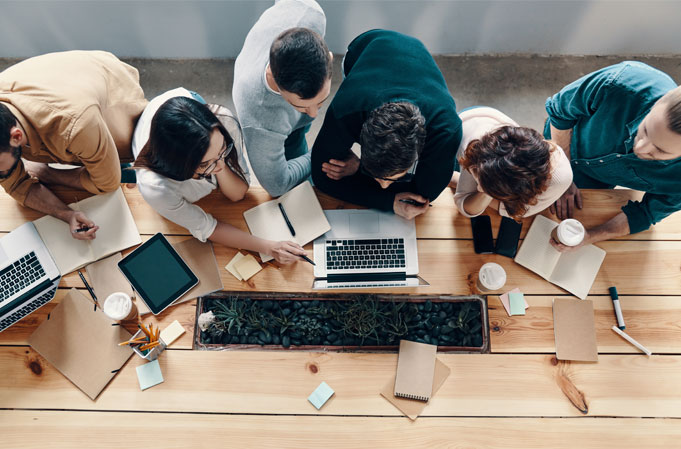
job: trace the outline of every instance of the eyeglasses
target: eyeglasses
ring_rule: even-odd
[[[412,181],[415,175],[416,168],[419,160],[416,160],[404,175],[400,176],[399,178],[375,176],[367,171],[364,166],[360,164],[360,172],[363,174],[372,178],[390,182],[399,183],[407,183]]]
[[[221,160],[225,160],[230,154],[234,147],[234,143],[233,141],[228,144],[225,139],[223,146],[223,148],[216,159],[202,172],[196,174],[200,179],[204,179],[209,178],[217,166],[218,162]]]

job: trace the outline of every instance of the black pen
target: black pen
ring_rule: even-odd
[[[300,257],[314,266],[316,266],[316,264],[309,258],[305,255],[300,255]]]
[[[281,203],[278,203],[279,210],[280,210],[292,236],[295,236],[296,234],[294,229]]]
[[[93,228],[89,227],[85,226],[87,227],[80,228],[75,231],[77,233],[89,231],[89,230]]]
[[[88,291],[94,301],[95,305],[95,311],[98,304],[98,301],[96,296],[90,285],[88,283],[80,270],[78,270],[78,274]]]
[[[400,199],[399,201],[404,203],[416,206],[421,207],[425,205],[425,203],[423,203],[416,201],[412,199]],[[429,207],[432,207],[432,204],[428,203]]]

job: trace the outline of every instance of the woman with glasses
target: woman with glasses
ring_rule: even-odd
[[[550,206],[565,192],[572,182],[572,172],[569,160],[559,146],[543,138],[541,134],[531,128],[523,127],[501,112],[491,107],[473,107],[459,113],[463,126],[463,135],[457,155],[461,170],[454,199],[460,213],[468,217],[479,216],[488,206],[498,211],[500,215],[519,220],[523,217],[537,214]]]
[[[228,224],[219,221],[194,203],[218,188],[230,201],[240,201],[244,196],[249,186],[249,175],[244,157],[243,139],[238,122],[228,109],[221,106],[208,106],[200,95],[182,88],[177,88],[154,98],[145,109],[139,120],[134,133],[132,146],[135,159],[133,168],[137,169],[137,183],[142,196],[159,214],[189,230],[193,236],[202,241],[210,240],[227,246],[260,252],[272,256],[282,264],[295,262],[306,252],[295,242],[279,242],[261,239]]]

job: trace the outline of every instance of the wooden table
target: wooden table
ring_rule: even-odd
[[[0,443],[3,448],[99,448],[135,445],[148,448],[295,447],[380,447],[627,448],[679,447],[681,431],[681,214],[673,215],[647,232],[599,244],[608,253],[592,289],[600,356],[597,364],[556,361],[554,351],[552,299],[567,293],[500,255],[474,255],[469,221],[456,212],[449,189],[439,197],[426,215],[417,219],[420,274],[432,284],[428,288],[399,289],[399,293],[444,293],[460,295],[471,293],[472,275],[485,261],[499,262],[508,272],[507,288],[521,287],[530,305],[526,316],[508,317],[496,296],[489,297],[492,354],[442,354],[438,357],[451,368],[451,375],[417,421],[411,423],[377,393],[395,369],[396,354],[328,353],[294,351],[191,351],[196,307],[195,300],[169,309],[155,319],[162,328],[176,319],[189,331],[159,358],[165,382],[142,393],[134,370],[143,360],[133,357],[93,402],[26,344],[28,338],[71,287],[83,288],[76,274],[65,276],[55,300],[0,334]],[[311,291],[312,266],[300,262],[292,267],[269,267],[254,277],[251,285],[238,282],[221,267],[224,290]],[[640,193],[626,190],[584,191],[584,210],[576,216],[588,226],[613,217],[628,200],[640,198]],[[133,184],[123,188],[143,239],[160,231],[177,241],[187,238],[187,231],[165,220],[148,207]],[[262,189],[253,188],[242,202],[234,204],[215,193],[199,203],[217,217],[245,229],[242,212],[269,197]],[[609,330],[615,321],[607,287],[618,287],[628,332],[656,354],[648,358]],[[17,205],[6,194],[0,194],[0,235],[40,215]],[[305,398],[324,380],[337,394],[318,412]],[[216,245],[217,265],[223,267],[237,250]],[[350,207],[336,200],[320,195],[324,209]],[[85,195],[65,190],[57,194],[68,202]],[[492,217],[496,235],[499,217]]]

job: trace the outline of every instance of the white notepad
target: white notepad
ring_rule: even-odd
[[[277,241],[293,241],[303,246],[331,229],[330,225],[323,211],[310,182],[304,182],[277,199],[266,202],[244,212],[244,218],[252,235],[265,239]],[[279,208],[279,203],[281,203],[291,224],[295,231],[296,236],[292,235]],[[263,262],[273,259],[271,257],[261,253],[260,256]]]
[[[581,299],[585,299],[591,288],[606,254],[602,249],[590,244],[573,251],[559,252],[550,245],[550,233],[559,223],[537,214],[514,260],[519,264],[538,274],[547,280],[573,294]]]
[[[34,221],[37,230],[63,276],[90,263],[130,247],[141,243],[141,238],[120,186],[116,191],[110,193],[97,195],[69,205],[73,209],[82,212],[99,227],[94,240],[77,240],[72,237],[68,224],[51,216],[46,216]]]

